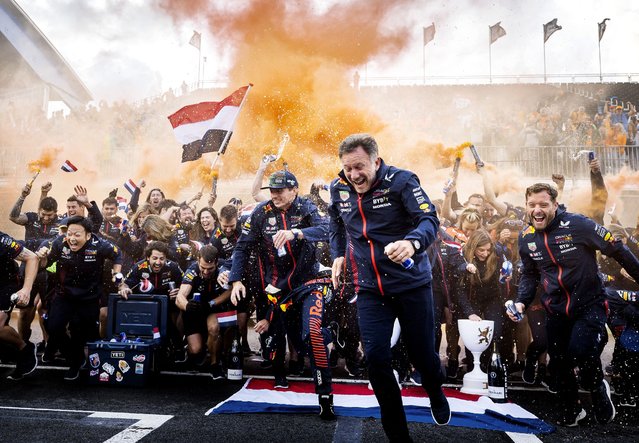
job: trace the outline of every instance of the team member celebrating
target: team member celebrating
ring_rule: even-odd
[[[66,381],[78,379],[80,368],[85,359],[84,350],[87,341],[98,338],[99,302],[102,290],[101,279],[105,260],[109,259],[113,262],[112,273],[118,273],[121,269],[121,254],[119,248],[92,233],[93,226],[86,217],[74,216],[68,219],[67,235],[59,237],[51,243],[51,248],[43,247],[36,253],[41,259],[48,258],[48,265],[57,262],[56,269],[54,294],[49,313],[48,328],[51,339],[58,343],[68,361],[70,367],[64,377]],[[66,334],[69,326],[70,337]]]
[[[395,319],[399,319],[411,362],[422,376],[422,384],[430,399],[432,417],[437,424],[447,424],[450,419],[450,408],[441,387],[444,377],[440,367],[440,360],[435,348],[435,334],[433,300],[431,285],[431,266],[425,251],[436,238],[439,224],[434,207],[413,173],[386,165],[378,155],[378,146],[374,138],[367,134],[355,134],[346,138],[339,147],[339,156],[344,169],[331,185],[331,205],[328,210],[331,220],[331,250],[333,257],[333,281],[335,288],[342,269],[348,240],[353,244],[358,278],[359,294],[357,299],[360,329],[369,369],[369,377],[380,406],[383,428],[391,441],[410,441],[400,390],[392,371],[390,343]],[[403,264],[409,259],[414,260],[414,266],[407,270]]]
[[[552,363],[559,380],[560,417],[559,423],[566,426],[576,426],[587,414],[579,403],[577,382],[573,369],[578,365],[581,385],[590,391],[596,420],[603,424],[611,422],[616,414],[610,396],[609,384],[604,380],[600,356],[606,341],[606,297],[598,271],[596,257],[597,250],[619,262],[633,279],[639,282],[639,261],[629,250],[606,229],[583,215],[570,213],[557,202],[557,190],[551,186],[543,183],[537,183],[526,189],[526,208],[529,227],[519,235],[519,249],[523,266],[515,306],[521,314],[532,303],[542,274],[544,291],[540,298],[548,313],[546,322],[549,351]],[[510,320],[515,320],[514,316],[509,312]]]

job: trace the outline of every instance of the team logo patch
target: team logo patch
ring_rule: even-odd
[[[529,226],[529,227],[525,229],[522,233],[523,238],[524,237],[527,235],[531,234],[531,235],[535,233],[535,230],[533,226]]]
[[[347,191],[339,191],[339,195],[341,200],[344,201],[348,200],[350,196],[350,193]]]
[[[226,245],[228,243],[228,239],[227,238],[223,238],[220,240],[222,245]]]
[[[275,226],[276,225],[276,221],[275,217],[272,217],[268,218],[268,224],[272,226]]]
[[[427,203],[423,203],[418,207],[425,212],[428,212],[430,208],[429,204]]]
[[[530,242],[527,244],[530,251],[535,252],[537,250],[537,246],[535,242]]]

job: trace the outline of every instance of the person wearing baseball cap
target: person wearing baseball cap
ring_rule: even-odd
[[[242,226],[242,234],[233,253],[231,270],[228,280],[232,285],[231,301],[236,305],[246,296],[246,289],[242,280],[246,270],[260,275],[262,294],[269,293],[268,300],[261,299],[264,309],[258,310],[257,323],[254,328],[256,333],[272,337],[274,344],[270,354],[275,381],[275,387],[285,389],[289,387],[284,366],[284,359],[286,351],[286,334],[295,337],[294,341],[308,350],[320,409],[320,417],[325,420],[334,420],[331,372],[324,338],[328,333],[324,325],[324,297],[311,291],[297,292],[307,282],[314,281],[319,272],[319,262],[317,256],[317,242],[328,242],[328,220],[321,216],[316,205],[307,198],[298,196],[299,184],[294,174],[284,169],[269,175],[268,185],[260,189],[270,189],[271,200],[260,202]],[[249,255],[252,250],[256,250],[259,257],[259,266],[257,270],[247,269]],[[292,302],[298,309],[288,311],[283,303],[292,292],[296,294]],[[288,321],[291,315],[300,316],[292,322]],[[299,325],[293,329],[292,324]]]

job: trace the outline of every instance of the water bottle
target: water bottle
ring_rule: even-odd
[[[202,295],[198,292],[197,292],[193,294],[192,300],[196,302],[200,302],[200,295]]]
[[[227,283],[221,286],[222,289],[227,290],[231,288],[231,287],[228,281],[227,282]],[[229,274],[230,276],[230,271],[226,270],[228,271],[224,271],[223,273],[228,276]]]
[[[19,295],[16,293],[15,293],[10,296],[10,303],[12,307],[16,305],[19,299]]]
[[[408,258],[404,260],[401,264],[404,269],[407,270],[411,269],[414,265],[414,261],[412,258]]]
[[[512,300],[509,300],[505,302],[505,306],[507,310],[507,312],[509,312],[514,316],[515,316],[517,322],[521,321],[523,319],[523,315],[517,309]]]
[[[171,281],[169,281],[168,284],[170,291],[173,291],[176,287],[175,282]]]
[[[449,192],[452,187],[454,182],[453,178],[449,178],[446,182],[443,189],[443,193],[446,194]]]
[[[121,233],[126,233],[128,230],[128,221],[127,219],[123,219],[122,221],[121,228]]]
[[[124,278],[122,273],[120,272],[119,272],[114,275],[114,282],[117,288],[123,281]]]
[[[499,282],[502,284],[506,283],[507,278],[511,276],[512,274],[513,267],[512,263],[504,258],[500,272]]]
[[[277,249],[277,253],[278,257],[282,257],[286,255],[287,252],[286,251],[285,245],[282,245],[281,247]]]
[[[117,341],[124,342],[127,340],[127,336],[125,332],[124,331],[119,334],[119,340]]]
[[[227,379],[231,381],[241,381],[243,376],[243,361],[242,348],[240,344],[240,339],[239,328],[235,327],[235,333],[233,338],[228,356],[227,367]]]
[[[496,403],[507,403],[507,372],[505,366],[502,362],[499,352],[497,350],[496,342],[493,342],[493,351],[488,371],[488,396]]]
[[[588,154],[588,161],[591,161],[595,159],[595,155],[596,156],[594,151],[589,151]]]

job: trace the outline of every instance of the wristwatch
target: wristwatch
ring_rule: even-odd
[[[293,234],[295,239],[299,239],[299,237],[302,232],[300,229],[294,228],[295,229],[291,229],[291,231]]]
[[[421,248],[421,243],[417,240],[411,240],[411,242],[416,252]]]

